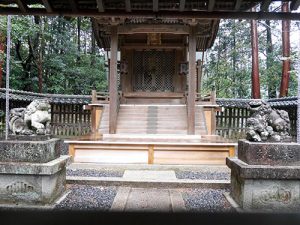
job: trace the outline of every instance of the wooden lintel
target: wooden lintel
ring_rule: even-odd
[[[28,8],[27,5],[22,1],[24,0],[16,0],[16,2],[18,6],[22,13],[23,12],[27,12]]]
[[[181,12],[185,10],[185,6],[186,0],[180,0],[179,11]]]
[[[130,0],[125,0],[125,11],[127,12],[131,12],[131,4]]]
[[[210,12],[214,10],[215,2],[215,0],[208,0],[208,11]]]
[[[261,5],[260,7],[260,11],[268,11],[268,9],[272,1],[273,0],[264,0]]]
[[[50,3],[49,4],[49,0],[42,0],[43,4],[46,9],[47,12],[52,13],[53,11],[53,9]]]
[[[171,25],[159,24],[161,25],[155,24],[150,24],[148,25],[142,25],[144,26],[138,25],[120,25],[118,28],[118,34],[127,34],[146,33],[163,33],[182,34],[188,34],[189,32],[189,27],[184,25]]]
[[[148,46],[144,44],[142,45],[126,45],[119,47],[122,49],[127,49],[144,50],[158,50],[162,49],[166,50],[170,49],[172,50],[176,49],[181,50],[185,48],[187,46],[181,45],[183,44],[173,45],[168,45],[152,46]]]
[[[68,0],[69,3],[71,7],[72,12],[76,12],[74,13],[78,12],[78,9],[77,4],[75,0]]]
[[[158,0],[153,0],[153,10],[154,12],[158,12],[159,7],[158,4]]]
[[[299,8],[300,4],[300,0],[293,0],[290,5],[290,10],[297,10]]]
[[[68,10],[64,11],[60,10],[55,11],[52,13],[47,12],[46,9],[36,8],[30,8],[30,11],[22,12],[17,8],[13,7],[4,7],[0,5],[0,15],[34,15],[53,16],[64,15],[62,16],[76,17],[81,16],[96,17],[109,18],[113,17],[122,18],[130,18],[134,17],[139,18],[149,18],[147,19],[155,18],[184,19],[243,19],[266,20],[300,20],[300,13],[294,12],[285,13],[283,12],[251,12],[217,11],[210,12],[204,11],[184,11],[179,14],[178,11],[160,11],[155,13],[151,11],[140,10],[136,10],[133,12],[121,12],[118,10],[112,10],[101,13],[97,10],[89,10],[81,9],[77,12],[73,12]]]
[[[241,6],[242,0],[236,0],[234,10],[237,11],[239,10]]]

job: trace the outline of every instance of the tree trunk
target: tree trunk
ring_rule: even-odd
[[[288,20],[283,20],[282,23],[282,41],[283,59],[282,76],[280,90],[280,97],[286,97],[288,94],[289,81],[290,75],[289,76],[290,70],[290,21]],[[282,12],[289,12],[289,3],[287,2],[283,2],[282,5]]]
[[[77,46],[78,52],[77,61],[80,61],[80,57],[81,45],[80,39],[81,25],[81,18],[79,17],[77,17]]]
[[[251,37],[252,55],[252,98],[256,99],[260,99],[261,98],[260,89],[259,70],[258,48],[258,39],[257,28],[257,24],[256,20],[251,20]]]
[[[96,44],[94,32],[94,29],[92,29],[91,36],[91,66],[94,66],[96,62],[96,57],[95,59],[96,53]]]
[[[237,62],[236,55],[237,55],[236,48],[236,26],[235,28],[236,24],[234,19],[233,22],[233,47],[232,64],[233,70],[232,79],[234,88],[233,89],[233,95],[236,99],[237,97],[237,93],[236,76],[236,65],[237,67],[236,60]]]
[[[271,98],[276,98],[276,91],[275,74],[274,74],[270,71],[273,63],[274,61],[273,52],[273,48],[271,30],[271,25],[270,20],[266,20],[266,58],[266,66],[268,78],[268,97]]]
[[[38,87],[39,93],[42,93],[43,85],[43,50],[44,46],[43,27],[43,22],[39,16],[35,16],[35,24],[39,26],[39,30],[37,34],[36,33],[34,48],[33,53],[34,51],[34,56],[35,62],[37,66],[38,74]]]
[[[3,78],[3,67],[4,59],[3,61],[4,55],[4,44],[5,40],[4,36],[0,31],[0,88],[2,88]]]

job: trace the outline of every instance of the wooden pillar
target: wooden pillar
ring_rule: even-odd
[[[109,107],[109,133],[112,134],[116,133],[117,117],[118,92],[117,87],[117,59],[118,45],[118,41],[117,26],[115,25],[111,27],[111,41],[110,54],[109,75],[109,94],[110,98]]]
[[[196,85],[196,26],[190,26],[189,41],[188,49],[189,55],[189,70],[188,91],[188,97],[187,101],[188,111],[188,134],[195,134],[195,105]]]
[[[290,70],[290,21],[288,20],[282,20],[282,42],[283,58],[282,77],[281,81],[280,92],[280,97],[284,97],[288,95],[289,80],[290,76],[289,74]],[[282,12],[289,12],[289,3],[287,2],[283,2],[282,5]]]
[[[257,24],[256,20],[251,20],[251,37],[252,55],[252,98],[256,99],[260,99],[261,98],[260,89],[259,70],[258,48],[258,41],[257,28]]]

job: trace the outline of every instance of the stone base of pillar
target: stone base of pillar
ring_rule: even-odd
[[[47,205],[54,202],[65,192],[66,180],[66,167],[70,159],[70,156],[59,156],[60,152],[59,146],[61,141],[57,139],[46,138],[41,136],[37,140],[33,140],[32,137],[27,137],[27,140],[20,140],[16,138],[13,140],[2,140],[0,144],[4,153],[1,158],[0,167],[0,204],[11,204],[34,205]]]
[[[299,157],[300,145],[293,143],[255,143],[241,140],[243,141],[239,141],[238,150],[238,158],[227,158],[226,163],[231,170],[231,196],[242,209],[253,211],[284,211],[288,212],[300,210],[300,164]]]

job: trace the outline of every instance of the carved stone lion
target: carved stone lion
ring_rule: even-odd
[[[49,134],[50,132],[51,111],[51,107],[47,99],[36,99],[31,102],[26,108],[15,108],[10,111],[10,118],[9,127],[13,134],[21,134],[25,135],[38,134]]]
[[[247,126],[246,133],[246,139],[250,141],[258,142],[265,141],[273,141],[277,142],[291,140],[290,133],[290,122],[289,117],[287,112],[283,110],[272,109],[270,105],[260,100],[256,100],[249,103],[249,108],[252,113],[251,117],[247,119],[246,128]]]

